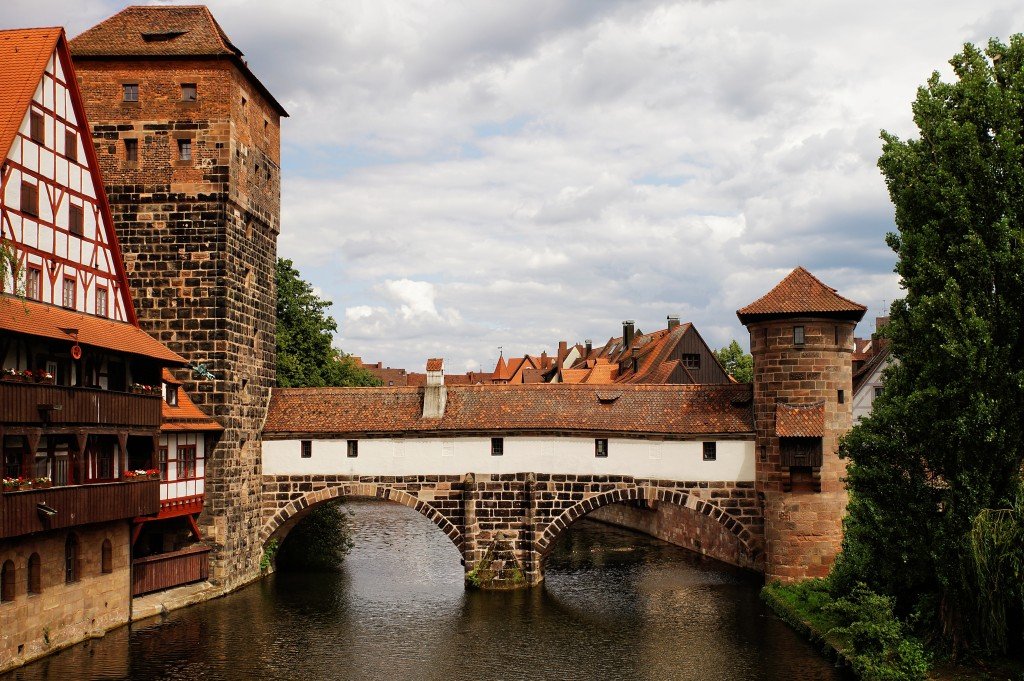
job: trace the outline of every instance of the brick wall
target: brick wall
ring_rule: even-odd
[[[210,580],[230,589],[258,575],[261,477],[260,431],[275,374],[275,309],[274,272],[280,216],[279,116],[228,60],[204,60],[100,61],[76,60],[76,68],[141,324],[146,330],[194,364],[205,363],[217,378],[197,381],[187,369],[175,372],[195,402],[224,425],[225,431],[206,461],[206,506],[199,525],[214,548]],[[139,84],[139,103],[122,102],[122,83]],[[196,83],[197,101],[181,102],[181,83]],[[125,139],[138,139],[138,163],[125,159]],[[191,141],[192,160],[179,160],[178,140]]]
[[[853,322],[815,318],[792,318],[749,324],[751,350],[754,360],[754,403],[757,440],[757,488],[764,496],[766,555],[766,576],[786,581],[826,575],[841,547],[843,517],[847,500],[843,479],[846,465],[837,455],[839,439],[851,426]],[[781,464],[778,438],[775,434],[776,403],[809,404],[824,400],[824,436],[822,440],[822,467],[814,472],[813,486],[821,489],[785,491],[792,472]],[[793,342],[793,326],[804,326],[805,344],[796,347]],[[839,403],[839,390],[844,392],[844,403]]]
[[[0,565],[11,559],[15,567],[15,597],[13,601],[0,603],[0,672],[9,669],[127,623],[130,615],[130,531],[128,521],[115,522],[76,528],[81,562],[81,574],[78,582],[65,583],[65,544],[68,532],[55,531],[23,539],[0,542]],[[28,560],[33,553],[38,553],[41,560],[41,594],[28,594]],[[104,539],[110,539],[112,551],[112,572],[105,574],[101,572],[101,550]]]

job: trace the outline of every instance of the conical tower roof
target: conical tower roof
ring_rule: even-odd
[[[798,266],[767,294],[736,312],[742,324],[771,319],[793,316],[816,315],[858,321],[862,318],[867,308],[836,293],[834,289],[823,283],[804,268]]]

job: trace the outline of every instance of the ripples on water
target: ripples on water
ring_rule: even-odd
[[[4,679],[292,679],[473,680],[496,679],[779,679],[802,681],[846,678],[758,602],[758,585],[743,575],[699,559],[684,550],[643,536],[583,520],[571,529],[548,558],[544,588],[503,593],[465,591],[458,551],[430,521],[403,506],[358,501],[348,503],[355,511],[356,545],[339,574],[279,574],[227,597],[124,628],[14,672]]]

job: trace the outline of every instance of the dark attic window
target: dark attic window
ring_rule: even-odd
[[[164,42],[173,40],[188,32],[184,30],[171,30],[173,31],[151,32],[140,33],[142,38],[145,42]]]
[[[805,344],[805,330],[804,326],[793,326],[793,344],[796,345],[801,346]]]
[[[181,86],[181,100],[185,102],[195,102],[197,99],[197,85],[194,83],[183,83]]]

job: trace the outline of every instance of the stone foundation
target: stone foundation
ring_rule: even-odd
[[[55,531],[25,538],[0,542],[0,566],[10,559],[15,567],[14,600],[0,603],[0,671],[8,670],[86,639],[99,636],[128,622],[131,608],[130,527],[127,521],[109,523],[75,528],[79,548],[80,578],[76,582],[65,583],[65,547],[68,531]],[[28,560],[33,553],[38,553],[41,560],[41,594],[28,594]],[[101,560],[102,543],[110,539],[112,552],[111,572],[103,574]]]

